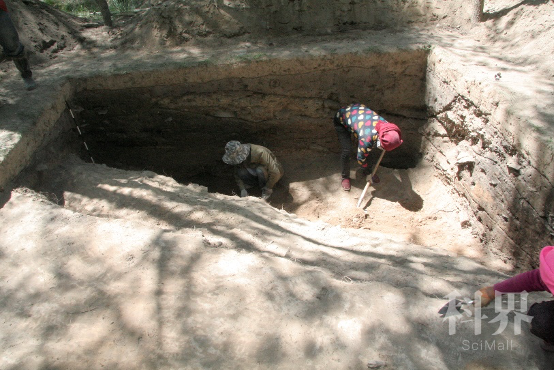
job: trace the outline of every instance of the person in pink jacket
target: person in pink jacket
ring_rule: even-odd
[[[525,272],[503,281],[480,289],[481,297],[481,306],[484,307],[491,303],[496,297],[506,293],[516,293],[527,292],[546,291],[552,294],[554,291],[554,246],[545,246],[540,253],[540,264],[538,269]],[[543,340],[543,342],[541,346],[544,350],[554,352],[554,299],[533,304],[528,311],[528,315],[532,317],[530,332]]]

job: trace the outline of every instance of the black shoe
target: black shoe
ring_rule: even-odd
[[[33,90],[38,86],[32,77],[27,77],[22,80],[24,80],[25,88],[29,91]]]

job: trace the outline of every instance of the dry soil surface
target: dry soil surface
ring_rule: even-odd
[[[436,313],[450,295],[471,296],[473,287],[488,284],[505,277],[466,257],[394,239],[385,234],[363,229],[354,230],[306,220],[275,208],[260,199],[211,194],[202,186],[177,184],[173,179],[147,171],[127,171],[86,163],[74,157],[45,174],[45,179],[58,193],[39,193],[23,188],[15,189],[0,212],[3,223],[0,233],[2,252],[2,316],[2,369],[82,369],[99,368],[122,369],[266,369],[314,368],[361,369],[371,366],[386,369],[514,369],[529,368],[546,369],[551,357],[538,349],[539,341],[528,333],[527,326],[508,319],[503,329],[493,307],[486,309],[480,334],[472,317],[443,319]],[[546,295],[534,294],[525,305],[544,299]]]

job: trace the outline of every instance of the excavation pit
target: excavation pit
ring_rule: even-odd
[[[65,127],[68,135],[60,135],[58,145],[65,148],[77,148],[82,161],[96,163],[123,170],[154,173],[170,177],[182,184],[197,184],[207,188],[208,192],[235,196],[239,190],[233,178],[233,169],[222,161],[225,144],[230,140],[259,144],[271,149],[283,164],[286,174],[275,188],[269,204],[312,221],[320,221],[344,227],[380,231],[409,242],[444,248],[441,242],[448,241],[449,248],[471,256],[479,254],[479,243],[467,226],[468,212],[460,212],[466,205],[454,196],[436,175],[433,166],[422,160],[424,149],[423,127],[429,122],[425,103],[428,49],[418,48],[390,53],[347,54],[317,58],[267,60],[225,65],[201,64],[171,71],[165,70],[89,78],[76,84],[76,92],[67,103],[74,117],[65,110],[56,127]],[[355,207],[367,181],[358,170],[353,149],[351,168],[352,190],[345,193],[340,187],[339,142],[331,120],[340,106],[361,101],[401,128],[404,142],[402,146],[384,156],[378,171],[381,181],[368,191],[360,207]],[[88,207],[98,213],[103,206],[94,206],[106,193],[98,190],[102,182],[79,185],[65,173],[61,171],[35,171],[40,177],[31,188],[53,195],[58,202],[66,204],[67,194],[97,192],[87,197]],[[375,163],[379,154],[376,150],[370,154],[370,163]],[[256,197],[261,195],[259,190],[252,190],[249,195]],[[62,137],[73,136],[70,146]],[[445,237],[442,231],[446,229],[455,230]]]
[[[146,171],[170,177],[182,184],[198,184],[212,193],[236,196],[239,190],[233,178],[233,169],[222,162],[225,144],[230,140],[259,144],[270,148],[284,165],[285,173],[270,200],[272,206],[307,219],[350,228],[378,231],[405,241],[449,250],[477,258],[493,249],[505,255],[518,253],[511,240],[529,239],[529,234],[540,235],[531,228],[505,228],[508,212],[516,212],[529,225],[538,225],[535,209],[512,201],[514,170],[494,163],[505,163],[520,152],[498,130],[498,123],[490,120],[490,114],[467,98],[445,63],[449,55],[426,47],[416,46],[390,52],[370,50],[347,54],[332,53],[300,58],[240,58],[232,62],[212,63],[205,61],[175,68],[131,69],[124,73],[92,76],[74,81],[67,103],[75,117],[63,112],[55,128],[74,137],[70,145],[60,144],[64,148],[76,147],[83,161],[135,172],[135,177]],[[356,207],[366,182],[352,156],[352,192],[343,192],[340,187],[339,143],[331,120],[340,106],[361,101],[402,129],[404,144],[385,156],[378,171],[381,181],[370,188],[360,206]],[[54,177],[49,185],[46,179],[28,182],[31,188],[52,193],[62,202],[72,186],[69,178],[66,185]],[[90,199],[101,199],[106,193],[97,193]],[[373,152],[370,161],[374,164],[379,153]],[[261,192],[251,191],[250,196],[259,197]],[[83,184],[78,191],[88,192]],[[39,177],[47,171],[36,171]],[[492,204],[488,199],[500,199]],[[43,163],[40,168],[50,168]]]
[[[81,160],[129,171],[150,172],[171,177],[182,184],[199,184],[212,193],[236,195],[239,190],[234,180],[232,167],[223,163],[224,146],[230,139],[269,147],[284,165],[285,175],[275,188],[270,205],[313,221],[322,221],[344,227],[382,231],[404,240],[429,246],[437,246],[444,228],[458,230],[446,237],[452,249],[465,249],[465,254],[478,253],[466,247],[475,241],[469,228],[463,227],[458,214],[463,205],[456,202],[429,165],[422,162],[423,146],[422,128],[428,123],[425,102],[428,49],[418,49],[389,53],[352,54],[318,58],[259,61],[224,66],[203,64],[179,70],[93,78],[83,82],[68,104],[75,117],[64,114],[58,126],[78,125],[80,136],[74,135],[72,147],[79,147]],[[404,144],[384,156],[378,173],[382,181],[369,190],[358,209],[356,205],[366,182],[359,172],[353,150],[351,171],[352,192],[343,192],[340,187],[339,143],[331,120],[340,106],[361,101],[402,129]],[[101,182],[76,190],[70,178],[64,185],[62,172],[42,181],[37,190],[56,194],[55,198],[63,203],[66,192],[88,193],[99,187]],[[103,196],[99,193],[87,197],[90,209]],[[379,154],[375,150],[369,158],[374,164]],[[260,196],[260,191],[252,190],[250,196]]]
[[[95,161],[114,167],[135,170],[148,170],[170,176],[182,183],[196,183],[207,187],[209,191],[231,195],[237,192],[231,169],[221,161],[224,145],[230,140],[259,144],[270,148],[284,164],[286,171],[284,182],[291,183],[327,177],[338,172],[338,142],[331,119],[340,106],[350,102],[363,102],[403,129],[405,145],[383,158],[382,166],[392,168],[414,168],[419,160],[421,140],[417,130],[427,121],[424,101],[427,52],[419,50],[394,54],[354,55],[310,60],[257,62],[230,70],[201,66],[187,73],[200,73],[211,76],[210,80],[193,83],[108,90],[85,90],[77,94],[71,103],[78,112],[77,116],[84,139]],[[294,210],[294,201],[281,200],[283,208]]]

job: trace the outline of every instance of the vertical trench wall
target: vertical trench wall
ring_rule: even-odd
[[[353,29],[371,29],[402,28],[414,23],[426,23],[443,20],[447,17],[449,25],[467,25],[472,19],[473,14],[472,4],[453,0],[395,0],[389,1],[373,0],[217,0],[219,9],[228,13],[237,20],[248,18],[248,22],[242,23],[256,26],[258,31],[276,31],[280,33],[297,32],[325,33]]]
[[[439,175],[459,194],[467,199],[471,212],[464,221],[473,227],[487,250],[508,264],[522,268],[537,268],[539,250],[553,242],[554,190],[552,181],[554,173],[553,163],[554,149],[531,129],[533,117],[522,114],[514,104],[514,97],[506,98],[505,92],[491,81],[475,81],[467,77],[469,73],[464,73],[464,66],[454,62],[459,58],[444,49],[436,48],[429,54],[426,100],[430,116],[427,124],[421,131],[424,138],[424,157],[433,163]]]

